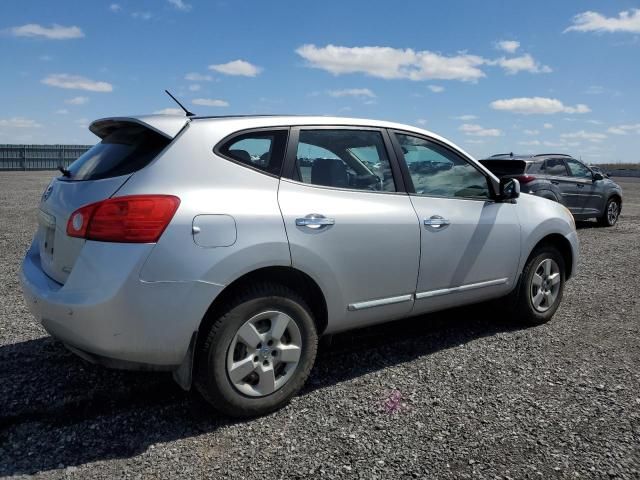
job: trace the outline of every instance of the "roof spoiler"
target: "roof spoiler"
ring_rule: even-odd
[[[90,131],[102,139],[117,129],[127,124],[137,124],[148,128],[172,140],[190,120],[186,116],[180,115],[144,115],[146,116],[124,117],[109,117],[97,120],[91,123],[89,127]]]

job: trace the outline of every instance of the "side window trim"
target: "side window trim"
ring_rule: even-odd
[[[236,131],[220,140],[212,149],[213,153],[218,156],[236,164],[265,175],[276,178],[281,178],[284,173],[284,169],[286,162],[286,157],[289,145],[291,141],[291,134],[290,127],[286,126],[275,126],[273,127],[266,127],[252,128]],[[281,132],[282,131],[286,132],[287,136],[282,162],[279,175],[276,175],[267,171],[242,162],[227,155],[222,152],[221,148],[237,138],[254,133],[258,134],[262,133],[277,132]]]
[[[461,197],[458,199],[463,199],[479,201],[485,201],[496,202],[492,197],[497,194],[494,183],[488,174],[472,161],[462,154],[449,146],[437,140],[426,135],[414,132],[394,129],[389,129],[389,133],[394,149],[395,156],[402,172],[404,183],[408,186],[407,191],[410,195],[417,195],[408,167],[404,158],[404,154],[397,135],[404,135],[416,137],[439,146],[445,149],[455,155],[474,168],[486,179],[491,196],[485,199],[469,197]],[[422,197],[428,197],[431,195],[418,195]]]
[[[394,149],[389,135],[385,128],[372,126],[350,125],[298,125],[290,127],[289,138],[282,173],[282,178],[303,184],[307,186],[316,188],[333,189],[344,191],[360,192],[364,192],[364,190],[317,185],[302,182],[296,168],[296,160],[299,141],[299,136],[301,130],[358,130],[375,131],[381,134],[391,169],[393,178],[396,188],[396,192],[384,191],[367,191],[367,193],[388,194],[400,194],[405,195],[408,193],[402,172],[400,170]]]

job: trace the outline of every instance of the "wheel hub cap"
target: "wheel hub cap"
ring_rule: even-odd
[[[231,342],[227,354],[226,368],[228,377],[233,385],[240,393],[252,397],[263,397],[271,394],[286,384],[292,376],[298,365],[302,351],[302,338],[300,330],[295,321],[286,313],[279,311],[265,311],[255,315],[248,320],[239,328]]]
[[[553,307],[557,300],[561,284],[561,276],[559,267],[555,260],[548,258],[541,261],[535,270],[531,280],[530,291],[530,296],[531,302],[535,309],[540,312],[544,312]]]

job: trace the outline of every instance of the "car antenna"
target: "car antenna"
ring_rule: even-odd
[[[196,115],[195,114],[186,109],[169,91],[165,89],[165,91],[181,108],[185,113],[187,117],[191,117]]]

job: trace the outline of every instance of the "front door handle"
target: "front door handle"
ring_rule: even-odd
[[[429,218],[424,220],[424,225],[431,228],[436,229],[440,229],[450,225],[450,221],[438,215],[434,215]]]
[[[322,215],[318,214],[310,214],[302,218],[298,218],[295,220],[296,226],[303,227],[307,227],[313,229],[317,229],[329,226],[335,224],[335,220],[331,218],[327,218]]]
[[[584,184],[583,184],[577,183],[579,184],[576,184],[578,188],[584,188]]]

